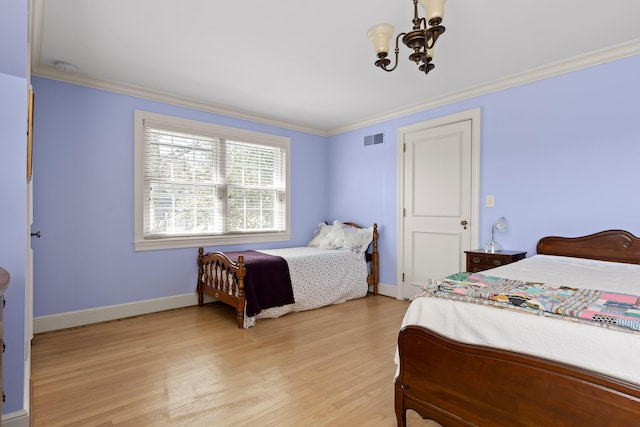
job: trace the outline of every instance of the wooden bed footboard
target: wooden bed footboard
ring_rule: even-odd
[[[243,256],[239,256],[237,263],[232,261],[223,252],[215,252],[204,254],[203,248],[199,248],[198,264],[199,270],[197,284],[198,303],[201,307],[204,303],[204,295],[207,295],[235,308],[238,326],[243,329],[244,323],[245,296],[244,289],[244,279],[246,275],[246,269]]]
[[[401,330],[398,340],[400,363],[399,375],[395,382],[395,408],[398,426],[406,426],[406,409],[413,409],[425,419],[431,419],[445,426],[572,426],[637,425],[640,419],[640,386],[558,362],[492,348],[461,343],[447,338],[421,326],[407,326]]]

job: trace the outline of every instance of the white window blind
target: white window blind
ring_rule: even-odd
[[[265,142],[255,141],[263,135],[237,129],[239,138],[233,136],[233,129],[206,124],[191,126],[194,122],[181,123],[159,120],[155,117],[143,117],[142,122],[142,177],[141,181],[142,215],[142,236],[135,236],[144,240],[172,239],[178,237],[208,237],[261,235],[286,232],[288,223],[287,170],[288,139],[286,144],[272,141],[272,135],[265,135]]]

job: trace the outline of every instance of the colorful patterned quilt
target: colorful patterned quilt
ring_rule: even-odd
[[[640,296],[595,290],[575,288],[489,276],[479,273],[457,273],[425,288],[419,296],[427,296],[431,295],[505,307],[515,307],[540,314],[550,314],[596,322],[608,326],[616,326],[627,330],[640,331]]]

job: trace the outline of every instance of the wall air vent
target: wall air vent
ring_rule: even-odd
[[[371,145],[380,144],[384,142],[384,135],[383,133],[379,133],[373,135],[365,136],[364,141],[364,145],[367,146]]]

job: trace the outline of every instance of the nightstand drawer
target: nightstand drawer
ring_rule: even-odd
[[[470,261],[472,265],[479,265],[495,267],[505,264],[509,262],[508,258],[503,257],[480,255],[482,254],[474,254],[470,257]]]
[[[467,269],[468,272],[477,272],[509,264],[524,258],[527,252],[523,251],[503,251],[495,253],[488,253],[481,250],[476,250],[474,251],[466,251]]]

